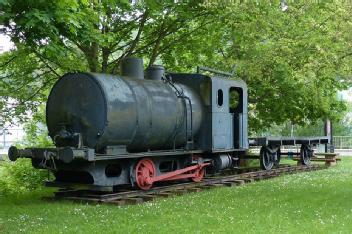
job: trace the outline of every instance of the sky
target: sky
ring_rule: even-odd
[[[352,88],[351,88],[348,90],[342,91],[341,94],[342,98],[350,102],[352,102]]]
[[[13,42],[12,44],[9,38],[9,37],[6,36],[2,34],[0,34],[0,47],[2,47],[2,52],[10,50],[13,46]]]

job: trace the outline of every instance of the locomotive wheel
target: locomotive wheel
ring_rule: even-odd
[[[194,182],[200,182],[203,178],[205,174],[205,168],[200,169],[196,170],[195,174],[196,176],[190,179]]]
[[[311,151],[308,145],[301,145],[300,156],[300,160],[303,165],[310,165],[311,163],[312,152]]]
[[[271,170],[274,164],[274,158],[271,154],[264,145],[263,147],[262,145],[260,152],[260,167],[265,170]]]
[[[156,171],[155,166],[152,160],[147,158],[143,159],[141,159],[137,164],[135,168],[135,174],[136,182],[138,187],[143,190],[147,190],[151,188],[153,184],[150,179],[154,177],[156,175]]]

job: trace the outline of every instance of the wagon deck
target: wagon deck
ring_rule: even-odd
[[[279,146],[288,145],[307,144],[310,145],[323,144],[327,144],[331,141],[329,141],[329,137],[325,136],[321,136],[319,137],[253,137],[249,138],[249,145],[252,146],[260,146],[275,145]]]

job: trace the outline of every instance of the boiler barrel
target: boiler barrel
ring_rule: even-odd
[[[203,112],[200,97],[189,87],[179,84],[171,85],[158,80],[133,79],[126,77],[92,73],[69,73],[60,78],[54,86],[49,96],[47,104],[47,123],[49,134],[53,140],[63,129],[71,133],[80,133],[85,146],[99,149],[105,146],[125,145],[129,151],[135,152],[148,150],[170,149],[174,147],[181,147],[197,133],[200,127]],[[190,102],[185,97],[189,98]]]

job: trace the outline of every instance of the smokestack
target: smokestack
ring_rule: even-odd
[[[121,74],[122,76],[126,76],[135,79],[144,79],[144,76],[143,59],[141,58],[128,57],[121,60]]]

